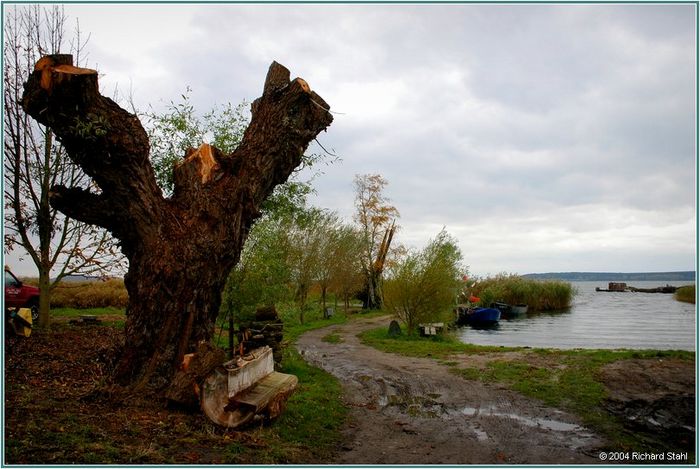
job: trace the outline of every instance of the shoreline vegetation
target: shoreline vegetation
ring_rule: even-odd
[[[688,285],[690,286],[685,286],[678,288],[674,294],[674,298],[678,301],[690,303],[695,304],[696,302],[696,289],[695,285]]]
[[[496,276],[477,280],[468,288],[470,296],[480,297],[480,304],[487,307],[494,302],[498,302],[510,304],[527,304],[532,311],[552,311],[565,309],[571,306],[571,302],[577,291],[570,283],[560,280],[538,280],[528,279],[518,275],[502,274]]]

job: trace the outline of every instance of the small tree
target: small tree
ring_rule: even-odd
[[[294,295],[299,311],[300,322],[304,324],[304,314],[307,307],[308,295],[313,284],[317,281],[321,267],[322,246],[326,242],[330,230],[337,219],[332,214],[316,208],[311,209],[294,217],[287,231],[288,257],[292,283],[294,287]]]
[[[360,260],[365,277],[364,308],[379,309],[382,305],[381,281],[384,265],[395,229],[395,219],[399,217],[399,212],[382,193],[388,182],[379,174],[366,174],[364,175],[356,175],[354,180],[356,196],[355,200],[356,210],[355,219],[360,228],[362,243],[360,253]]]
[[[286,229],[281,220],[267,217],[254,225],[242,252],[240,261],[231,272],[224,289],[222,301],[222,309],[230,320],[245,320],[251,318],[256,308],[260,306],[271,306],[287,297],[290,274],[287,260]]]
[[[384,291],[386,304],[406,326],[409,334],[414,334],[419,323],[424,322],[433,322],[449,310],[454,303],[460,284],[462,256],[456,241],[443,229],[423,250],[411,252],[396,264],[392,277],[385,282]]]
[[[73,274],[93,274],[124,270],[125,262],[107,231],[66,217],[49,204],[53,185],[66,185],[87,190],[95,184],[78,166],[69,160],[64,146],[51,128],[33,121],[22,108],[24,85],[41,55],[58,52],[65,42],[65,15],[62,8],[55,6],[49,9],[34,5],[9,7],[5,19],[3,52],[4,116],[4,151],[5,253],[18,248],[27,252],[37,269],[39,278],[40,304],[32,305],[34,315],[38,312],[40,326],[47,327],[50,321],[50,291],[63,277]],[[85,45],[77,28],[71,48],[75,54],[77,63],[81,63],[81,52]]]
[[[349,308],[350,299],[358,293],[363,287],[364,276],[359,254],[361,251],[362,241],[359,233],[352,226],[344,225],[336,231],[336,247],[333,258],[334,268],[330,274],[330,287],[335,293],[343,299],[344,308],[346,312]]]

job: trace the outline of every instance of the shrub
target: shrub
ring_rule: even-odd
[[[459,283],[461,254],[455,240],[444,230],[422,250],[410,253],[398,262],[392,270],[392,275],[384,284],[384,300],[386,305],[406,326],[409,334],[414,334],[418,325],[422,322],[432,322],[439,319],[449,312],[455,301]]]
[[[543,311],[563,309],[569,307],[576,292],[570,283],[556,280],[541,281],[528,279],[512,274],[500,274],[500,275],[477,281],[469,293],[480,298],[480,304],[487,307],[493,302],[501,302],[511,304],[527,304],[534,311]]]

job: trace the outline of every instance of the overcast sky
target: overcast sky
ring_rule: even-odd
[[[124,5],[74,4],[64,7],[69,18],[79,18],[81,31],[90,33],[88,65],[100,71],[103,93],[109,95],[117,83],[122,92],[131,92],[139,109],[159,108],[191,86],[193,103],[203,112],[218,104],[258,98],[268,66],[274,59],[302,78],[331,105],[335,121],[318,140],[343,158],[316,180],[313,204],[335,210],[350,220],[353,212],[353,175],[378,172],[389,181],[386,193],[401,213],[399,242],[420,248],[444,226],[458,241],[472,273],[572,271],[648,271],[693,270],[695,258],[696,91],[695,5],[663,4],[367,5],[338,4],[246,5]]]

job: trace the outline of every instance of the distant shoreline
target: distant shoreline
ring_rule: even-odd
[[[694,282],[696,277],[695,271],[677,271],[673,272],[643,272],[631,273],[609,272],[564,272],[534,273],[522,275],[525,278],[540,280],[553,280],[555,279],[569,281],[690,281]]]

